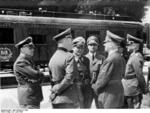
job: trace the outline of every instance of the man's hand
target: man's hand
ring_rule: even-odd
[[[56,94],[55,93],[51,93],[50,98],[51,103],[56,97]]]

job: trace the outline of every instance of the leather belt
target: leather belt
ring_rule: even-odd
[[[60,81],[51,81],[51,85],[53,86],[60,83]]]
[[[125,79],[129,80],[127,79],[132,79],[136,78],[136,75],[132,75],[130,76],[125,76]]]

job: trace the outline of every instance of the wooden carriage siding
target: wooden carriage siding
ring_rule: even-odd
[[[56,49],[56,45],[55,41],[52,40],[52,37],[56,35],[56,34],[69,27],[73,28],[72,29],[73,38],[77,36],[82,36],[87,39],[88,35],[97,35],[100,41],[99,51],[100,53],[105,55],[104,50],[103,43],[102,43],[104,39],[106,34],[106,30],[109,30],[125,38],[127,33],[142,38],[143,28],[143,24],[139,22],[129,21],[108,20],[104,20],[82,19],[65,18],[47,17],[40,17],[24,16],[4,15],[0,15],[0,33],[1,31],[0,40],[0,45],[1,51],[4,51],[5,49],[9,50],[10,54],[9,58],[7,54],[7,57],[10,59],[4,60],[0,58],[1,62],[0,69],[0,71],[5,72],[12,72],[12,67],[14,62],[19,54],[19,52],[15,47],[14,45],[25,38],[29,35],[33,37],[33,40],[36,46],[34,59],[37,65],[45,69],[49,60],[55,51]],[[86,54],[87,50],[85,50]]]
[[[52,37],[61,31],[69,27],[73,28],[72,29],[73,37],[80,36],[82,36],[86,38],[90,35],[92,34],[96,34],[99,38],[99,39],[101,43],[104,39],[106,30],[109,30],[113,32],[117,33],[123,37],[125,37],[127,33],[129,33],[136,36],[140,34],[141,35],[142,35],[143,29],[143,24],[139,22],[129,21],[106,20],[79,19],[65,18],[45,17],[39,17],[21,16],[1,15],[0,16],[0,28],[12,29],[13,31],[13,42],[8,44],[6,43],[0,43],[0,47],[4,46],[10,48],[14,54],[13,54],[11,59],[10,57],[10,62],[14,61],[18,55],[18,51],[14,48],[14,44],[18,43],[21,39],[22,40],[29,35],[33,36],[33,41],[35,36],[36,37],[41,38],[46,38],[41,42],[43,43],[35,43],[37,47],[35,57],[35,61],[40,63],[39,61],[47,62],[55,50],[56,48],[56,44],[52,39]],[[103,46],[104,45],[100,44],[100,50],[99,52],[103,54]],[[1,37],[1,41],[2,41],[5,37]]]
[[[17,83],[12,72],[12,67],[13,63],[16,59],[19,54],[19,52],[14,46],[14,45],[28,36],[31,35],[36,46],[35,55],[34,59],[36,62],[36,64],[42,66],[40,67],[46,70],[44,71],[47,71],[46,67],[48,62],[49,62],[50,57],[52,56],[56,49],[56,45],[55,41],[52,40],[52,37],[56,35],[56,34],[69,27],[73,28],[72,29],[73,38],[77,36],[82,36],[86,38],[90,35],[97,35],[100,41],[99,52],[103,54],[104,54],[104,48],[102,44],[106,34],[106,30],[109,30],[125,38],[127,33],[142,38],[143,30],[144,25],[140,22],[128,21],[107,20],[103,20],[81,19],[66,18],[44,17],[40,17],[20,16],[4,15],[0,15],[0,34],[1,34],[1,31],[9,31],[7,32],[3,33],[8,35],[8,40],[5,42],[6,37],[3,37],[0,35],[0,48],[6,48],[10,49],[12,53],[12,57],[9,60],[5,61],[0,59],[1,60],[0,71],[1,87],[0,87],[4,97],[2,98],[3,107],[9,107],[9,104],[11,104],[11,107],[18,107],[17,100],[16,101],[17,97],[16,89]],[[51,108],[48,101],[48,97],[50,88],[49,83],[49,77],[47,77],[44,82],[43,86],[44,99],[42,103],[41,104],[42,108]],[[13,93],[14,94],[10,96],[8,93],[12,94]],[[48,76],[47,72],[44,73]],[[11,36],[9,38],[9,35],[13,35]],[[10,102],[12,99],[12,103]],[[5,68],[2,67],[4,66]],[[14,99],[11,98],[13,97]]]

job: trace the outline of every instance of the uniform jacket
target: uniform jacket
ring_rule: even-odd
[[[90,63],[88,58],[84,57],[86,56],[82,56],[78,59],[75,59],[75,60],[77,64],[78,71],[78,75],[76,79],[76,82],[79,89],[80,89],[78,93],[79,94],[80,102],[80,108],[87,108],[87,107],[89,103],[89,101],[92,95],[91,85],[90,83],[91,79],[90,74],[89,63]]]
[[[52,101],[53,104],[68,103],[76,104],[80,101],[77,100],[79,99],[77,91],[78,91],[76,84],[74,84],[74,80],[76,77],[77,73],[78,73],[76,64],[74,58],[73,54],[69,52],[63,48],[58,48],[50,60],[49,65],[50,72],[52,77],[52,81],[55,83],[56,83],[52,88],[52,93],[57,94],[56,99],[55,97]]]
[[[136,53],[131,54],[127,63],[126,68],[125,77],[122,81],[124,88],[125,97],[126,96],[132,96],[137,95],[143,92],[145,92],[146,87],[146,83],[142,72],[143,66],[144,61],[142,56],[141,53],[138,52]],[[131,78],[132,79],[127,79],[127,78]],[[134,76],[136,77],[133,77]]]
[[[92,79],[91,78],[91,83],[94,83],[97,78],[100,68],[105,58],[104,56],[97,53],[96,52],[94,60],[92,60],[92,57],[89,53],[85,55],[90,61],[90,75]]]
[[[43,96],[40,84],[41,84],[43,78],[43,74],[37,70],[36,70],[32,61],[30,58],[22,54],[21,53],[15,62],[14,65],[14,74],[16,75],[16,79],[18,83],[18,92],[19,104],[22,105],[27,104],[28,106],[28,104],[30,105],[35,104],[33,105],[37,104],[38,105],[43,98]]]
[[[76,61],[79,74],[78,73],[77,80],[81,82],[82,82],[83,85],[87,85],[90,84],[91,77],[90,76],[90,72],[89,63],[90,65],[89,59],[84,56],[82,56],[77,60],[79,61]]]
[[[92,85],[92,87],[98,96],[98,100],[100,104],[100,107],[105,108],[114,108],[121,107],[123,104],[124,95],[123,88],[121,81],[122,78],[125,71],[124,66],[125,68],[125,61],[121,55],[116,51],[109,55],[102,65],[96,81],[95,84]]]

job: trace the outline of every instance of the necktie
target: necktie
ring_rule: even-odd
[[[94,61],[94,53],[92,56],[92,60]]]

